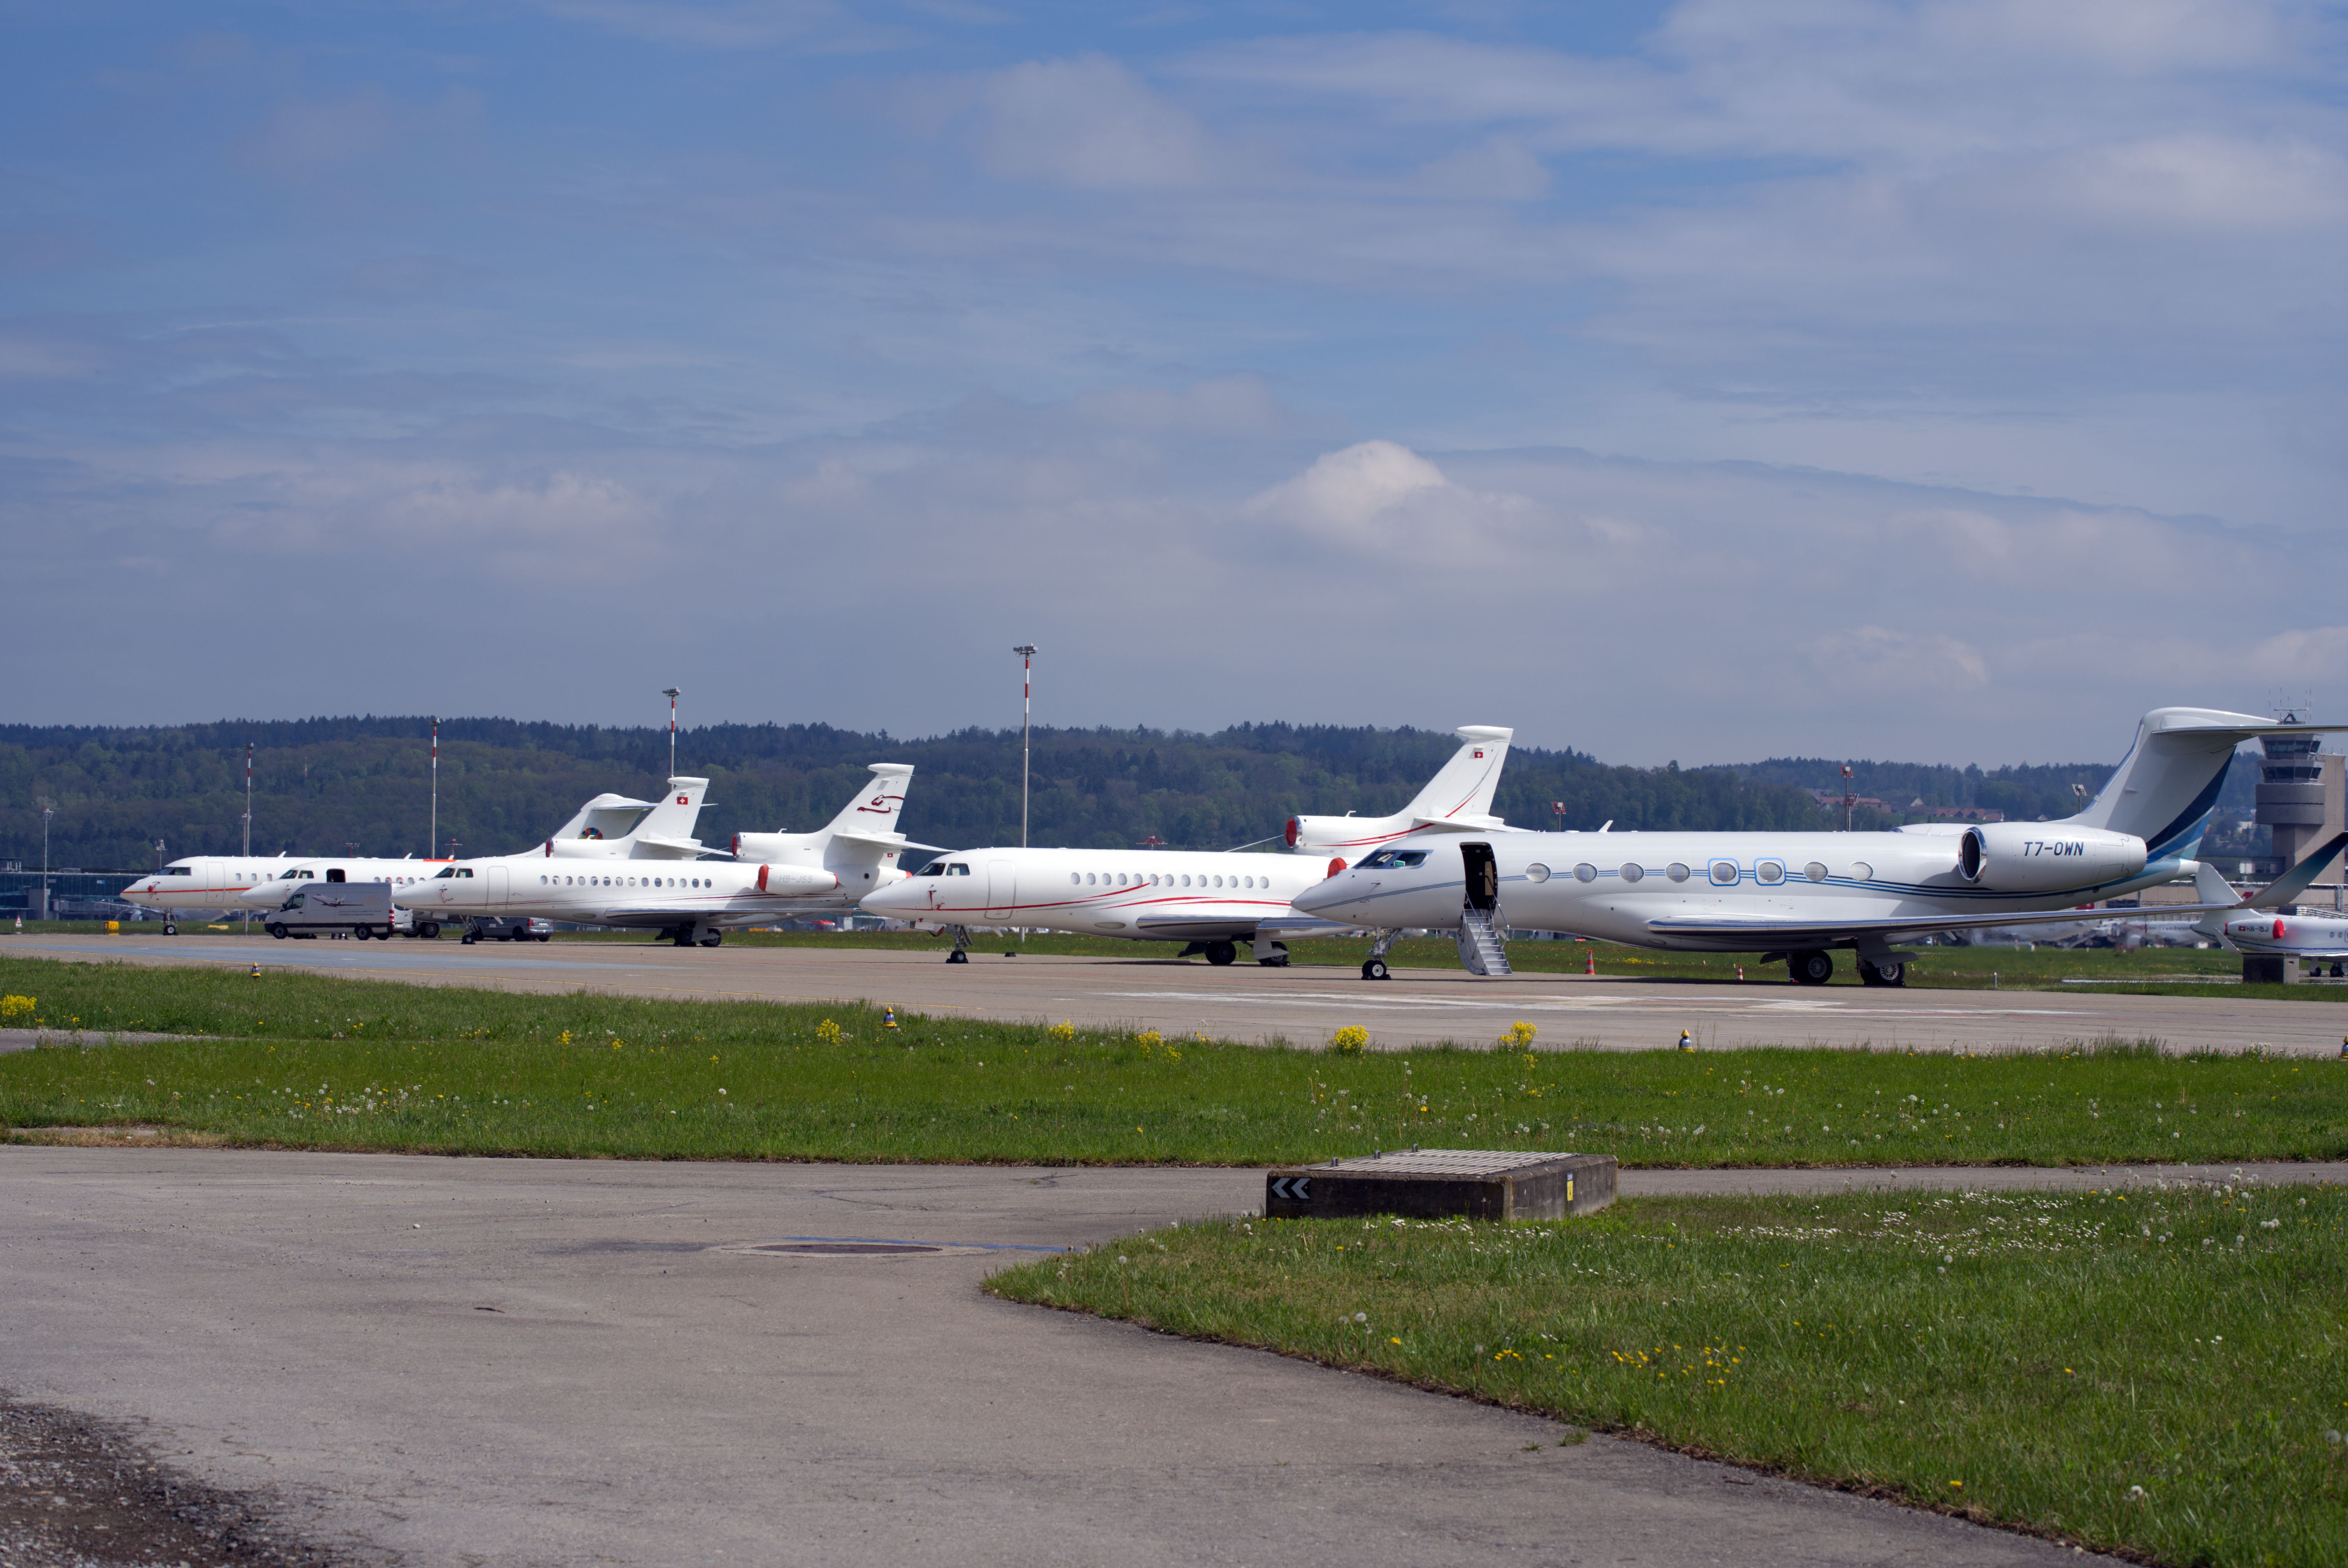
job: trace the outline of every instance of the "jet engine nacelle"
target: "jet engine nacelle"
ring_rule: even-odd
[[[778,863],[795,859],[819,858],[820,841],[810,841],[808,835],[745,832],[733,835],[729,852],[739,861]]]
[[[816,867],[794,866],[760,865],[754,886],[759,893],[782,897],[813,896],[836,891],[840,886],[839,877],[831,872]]]
[[[1375,850],[1390,839],[1408,833],[1414,825],[1406,815],[1375,820],[1355,816],[1299,816],[1288,818],[1282,833],[1287,848],[1296,853],[1313,855],[1330,854],[1343,858],[1349,865]]]
[[[1993,891],[2023,893],[2060,891],[2121,880],[2138,875],[2147,864],[2147,845],[2142,839],[2126,834],[2060,824],[1996,823],[1968,827],[1959,840],[1957,870],[1966,882]]]

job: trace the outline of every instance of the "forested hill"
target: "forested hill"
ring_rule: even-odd
[[[256,853],[427,853],[429,773],[426,719],[367,717],[132,729],[0,726],[0,858],[41,863],[41,798],[55,802],[48,859],[53,866],[136,868],[153,865],[158,837],[167,857],[238,849],[245,745],[256,746],[252,844]],[[1208,735],[1176,732],[1044,730],[1035,734],[1032,842],[1039,845],[1137,845],[1153,835],[1171,847],[1223,848],[1275,835],[1292,813],[1383,815],[1402,808],[1457,746],[1448,733],[1261,723]],[[829,821],[867,778],[863,764],[899,761],[916,765],[901,827],[914,840],[962,847],[1019,840],[1019,733],[973,730],[912,742],[813,725],[718,725],[686,731],[678,741],[678,771],[712,779],[698,835],[720,845],[736,830],[808,830]],[[442,723],[438,835],[468,854],[510,853],[539,842],[598,792],[656,796],[667,766],[665,729],[613,729],[469,719]],[[1509,759],[1495,810],[1521,826],[1554,827],[1550,802],[1563,802],[1568,827],[1822,827],[1827,821],[1803,790],[1719,769],[1608,767],[1577,752],[1517,749]]]
[[[2002,811],[2009,820],[2054,819],[2070,815],[2079,808],[2074,784],[2083,784],[2092,795],[2108,776],[2114,764],[2086,764],[2007,766],[1994,769],[1853,760],[1853,794],[1883,801],[1887,822],[1908,819],[1907,806],[1920,798],[1927,807],[1984,807]],[[1827,791],[1841,795],[1840,759],[1775,758],[1738,769],[1742,775],[1755,782]],[[2247,776],[2252,770],[2237,768],[2234,774]]]

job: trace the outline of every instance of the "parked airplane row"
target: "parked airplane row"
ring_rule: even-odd
[[[1245,947],[1260,964],[1285,965],[1294,938],[1365,932],[1375,938],[1362,974],[1384,979],[1390,944],[1404,928],[1455,931],[1464,965],[1477,974],[1506,974],[1505,932],[1529,928],[1677,950],[1764,951],[1807,985],[1831,979],[1834,949],[1851,949],[1867,984],[1902,985],[1911,955],[1897,945],[1949,930],[2078,921],[2080,907],[2180,878],[2195,879],[2199,902],[2169,912],[2202,917],[2205,934],[2242,951],[2274,951],[2290,928],[2267,912],[2292,901],[2348,840],[2345,834],[2247,899],[2194,857],[2238,745],[2252,738],[2333,730],[2202,709],[2164,708],[2147,714],[2122,764],[2086,808],[2062,822],[1914,825],[1881,833],[1535,832],[1510,826],[1490,811],[1513,731],[1463,726],[1458,751],[1409,805],[1385,818],[1298,816],[1285,824],[1285,853],[1126,851],[994,846],[940,853],[911,877],[897,864],[907,851],[930,851],[895,830],[912,768],[874,764],[872,784],[816,834],[741,834],[722,852],[691,837],[707,781],[675,777],[659,804],[601,795],[533,851],[458,862],[187,859],[125,891],[125,898],[167,910],[243,904],[273,908],[308,880],[384,880],[424,935],[442,922],[531,918],[653,930],[680,944],[716,945],[726,929],[858,908],[954,934],[949,962],[963,962],[973,930],[1040,928],[1181,944],[1225,966]],[[2348,949],[2348,924],[2309,938]]]

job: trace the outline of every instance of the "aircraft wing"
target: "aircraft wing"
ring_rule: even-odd
[[[652,834],[639,834],[633,837],[633,844],[653,850],[654,858],[695,858],[707,852],[705,847],[700,841],[693,839],[677,839]]]
[[[951,853],[946,847],[915,843],[898,834],[883,834],[861,832],[854,830],[839,830],[831,835],[835,842],[867,845],[888,849],[910,849],[935,853]]]
[[[1829,946],[1871,936],[1891,942],[1941,931],[2044,924],[2089,924],[2118,918],[2142,918],[2144,911],[2068,908],[2063,910],[1819,921],[1763,917],[1665,917],[1649,920],[1646,927],[1660,934],[1749,938],[1755,947],[1769,948]],[[2199,904],[2154,906],[2163,916],[2186,916],[2230,910],[2240,906]]]
[[[2271,908],[2292,902],[2310,886],[2324,866],[2348,845],[2348,832],[2334,836],[2305,857],[2296,866],[2266,887],[2242,900],[2239,907]]]

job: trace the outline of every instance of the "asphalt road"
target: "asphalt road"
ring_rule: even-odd
[[[151,1447],[210,1484],[275,1500],[310,1537],[421,1563],[1275,1564],[1707,1563],[2026,1564],[2080,1561],[2069,1549],[1602,1439],[1560,1448],[1552,1423],[1286,1359],[996,1301],[976,1286],[1004,1259],[1260,1201],[1260,1173],[498,1161],[244,1152],[0,1147],[1,1386],[21,1398],[138,1425]],[[922,1243],[936,1252],[826,1256],[747,1250],[813,1237]]]
[[[1486,980],[1457,970],[1404,970],[1382,985],[1337,968],[1214,968],[1159,958],[1003,957],[1000,948],[973,953],[970,965],[948,966],[935,951],[739,948],[702,949],[648,944],[267,941],[229,938],[0,936],[0,953],[95,961],[301,968],[411,983],[482,985],[517,990],[597,990],[635,995],[789,1001],[862,999],[940,1014],[1146,1028],[1231,1039],[1318,1043],[1346,1024],[1368,1028],[1374,1047],[1393,1048],[1449,1040],[1487,1044],[1519,1019],[1536,1025],[1540,1048],[1633,1049],[1672,1045],[1685,1028],[1704,1049],[1783,1044],[1921,1050],[2053,1049],[2107,1036],[2157,1039],[2168,1050],[2268,1049],[2289,1054],[2338,1056],[2348,1028],[2348,1003],[2263,1000],[2235,996],[2126,996],[2090,991],[1990,993],[1920,989],[1797,988],[1781,981],[1742,984],[1663,983],[1550,975]]]

